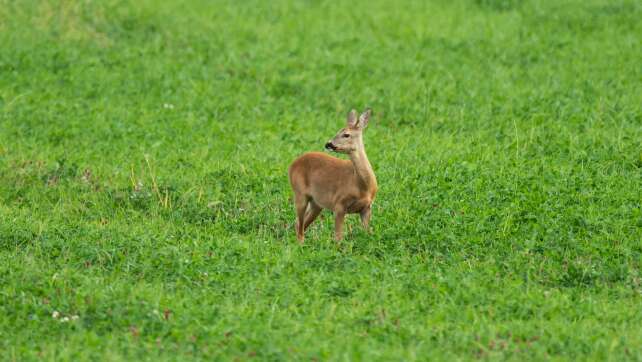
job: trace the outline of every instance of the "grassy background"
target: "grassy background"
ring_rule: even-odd
[[[642,216],[640,208],[642,181],[642,72],[640,51],[642,4],[632,0],[546,1],[542,0],[412,1],[142,1],[0,0],[0,356],[5,360],[46,359],[169,360],[191,358],[286,360],[446,360],[493,359],[642,360]],[[366,146],[381,185],[372,219],[373,235],[366,235],[351,216],[346,240],[338,246],[332,240],[332,219],[327,216],[313,226],[303,247],[296,242],[286,166],[301,152],[318,149],[342,126],[348,109],[370,106],[376,111],[366,135]]]

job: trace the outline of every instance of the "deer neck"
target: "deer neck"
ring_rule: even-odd
[[[369,190],[376,189],[377,185],[376,178],[371,165],[367,157],[364,146],[361,140],[356,150],[350,153],[350,158],[353,164],[359,182],[363,188]]]

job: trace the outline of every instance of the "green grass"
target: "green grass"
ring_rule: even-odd
[[[542,0],[412,1],[95,1],[0,0],[0,357],[4,360],[362,360],[642,360],[642,110],[642,4],[633,0],[546,1]],[[343,124],[348,109],[370,106],[375,113],[364,139],[380,185],[372,219],[373,235],[363,233],[355,216],[348,217],[347,238],[338,246],[332,239],[332,219],[327,213],[308,233],[305,245],[297,244],[287,166],[297,155],[321,147]]]

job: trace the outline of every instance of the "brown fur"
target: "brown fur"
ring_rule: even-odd
[[[330,209],[335,214],[335,239],[341,241],[344,218],[347,213],[359,213],[363,226],[367,231],[371,213],[371,206],[377,191],[377,181],[366,155],[362,137],[362,132],[368,123],[371,111],[367,110],[357,119],[354,109],[348,116],[347,127],[341,129],[333,139],[325,145],[337,152],[347,154],[351,160],[345,160],[330,156],[324,153],[316,152],[305,153],[294,161],[289,168],[289,179],[294,192],[295,206],[297,215],[296,230],[299,241],[303,242],[305,229],[313,222],[323,209]]]

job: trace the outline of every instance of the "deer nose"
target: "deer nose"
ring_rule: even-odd
[[[331,142],[327,142],[325,145],[325,148],[329,150],[334,150],[335,148],[335,147]]]

